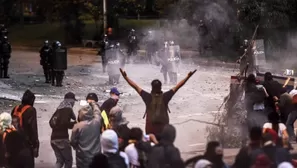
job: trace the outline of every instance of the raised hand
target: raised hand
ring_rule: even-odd
[[[125,71],[121,68],[120,67],[120,71],[123,77],[127,77],[127,75]]]
[[[197,70],[196,68],[194,71],[190,71],[188,74],[188,78],[190,78]]]

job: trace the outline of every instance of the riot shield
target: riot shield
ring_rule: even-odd
[[[109,75],[115,75],[120,74],[119,68],[121,68],[121,63],[119,57],[119,53],[117,49],[109,49],[107,50],[106,51],[107,67],[108,76]]]
[[[57,49],[53,52],[53,69],[57,71],[62,71],[67,70],[67,48],[65,47],[61,47]]]
[[[180,52],[180,46],[178,45],[174,45],[176,46],[169,46],[169,56],[168,60],[169,68],[170,72],[173,72],[177,73],[179,69],[181,59]]]

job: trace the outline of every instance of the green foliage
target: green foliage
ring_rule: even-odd
[[[9,23],[17,17],[19,16],[18,8],[17,1],[18,0],[0,0],[0,22],[7,23]]]
[[[115,5],[115,10],[119,15],[134,16],[138,15],[144,12],[145,8],[145,0],[119,0],[116,6]]]
[[[245,24],[249,24],[258,25],[258,24],[263,28],[281,28],[288,27],[291,25],[292,19],[296,13],[296,4],[297,2],[292,0],[260,0],[262,1],[254,0],[236,0],[236,2],[239,7],[239,19]]]

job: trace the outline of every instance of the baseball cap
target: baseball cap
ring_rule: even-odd
[[[75,94],[71,92],[69,92],[65,94],[64,99],[72,99],[76,101],[78,100],[75,98]]]
[[[112,87],[114,88],[111,88],[110,93],[112,93],[119,96],[121,94],[116,87]]]
[[[98,102],[98,96],[94,93],[88,93],[87,98],[86,96],[86,100],[95,100],[93,101]]]

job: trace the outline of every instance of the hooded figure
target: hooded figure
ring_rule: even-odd
[[[112,167],[115,165],[116,165],[121,168],[128,168],[129,166],[129,160],[127,155],[123,152],[119,151],[118,137],[115,131],[111,130],[107,130],[102,133],[101,142],[102,153],[108,157],[108,161],[111,168]]]
[[[214,168],[227,168],[226,164],[223,161],[223,150],[219,142],[215,141],[212,141],[207,144],[206,151],[204,155],[204,159],[206,159],[210,161],[213,165]]]
[[[70,92],[65,95],[64,99],[60,104],[50,120],[50,122],[49,123],[52,129],[51,140],[51,145],[54,152],[57,160],[56,163],[56,167],[63,167],[64,164],[66,168],[72,168],[72,164],[73,160],[72,155],[72,150],[69,139],[68,129],[72,129],[75,123],[76,118],[74,113],[73,111],[73,107],[76,101],[75,96],[72,92]],[[71,121],[71,119],[73,120],[75,121]]]
[[[0,146],[0,167],[9,166],[7,167],[20,168],[30,168],[34,167],[34,161],[32,153],[28,147],[26,143],[25,138],[21,133],[16,131],[12,125],[12,118],[10,114],[5,112],[0,114],[0,130],[1,134],[0,139],[1,137]]]
[[[176,136],[176,129],[171,125],[166,125],[163,130],[161,134],[161,139],[158,145],[154,146],[151,152],[148,157],[148,168],[168,168],[166,167],[175,168],[184,168],[185,166],[181,157],[180,152],[173,144],[175,140]]]
[[[97,153],[101,151],[100,144],[100,138],[101,116],[101,112],[99,108],[95,102],[93,102],[93,103],[80,109],[78,113],[78,123],[74,125],[74,127],[72,131],[71,140],[71,144],[74,149],[76,152],[76,162],[77,168],[84,168],[89,167],[90,163],[91,163],[93,158]]]
[[[277,168],[294,168],[292,164],[289,162],[283,162],[277,166],[279,167]]]
[[[11,115],[13,116],[13,124],[18,130],[18,126],[24,134],[25,138],[30,149],[33,154],[33,155],[36,159],[38,157],[39,149],[38,129],[37,124],[37,114],[36,110],[33,106],[35,101],[35,95],[30,90],[26,90],[22,98],[21,105],[16,106],[12,111]],[[21,121],[20,123],[16,124],[14,124],[14,118],[17,117],[17,120]]]

